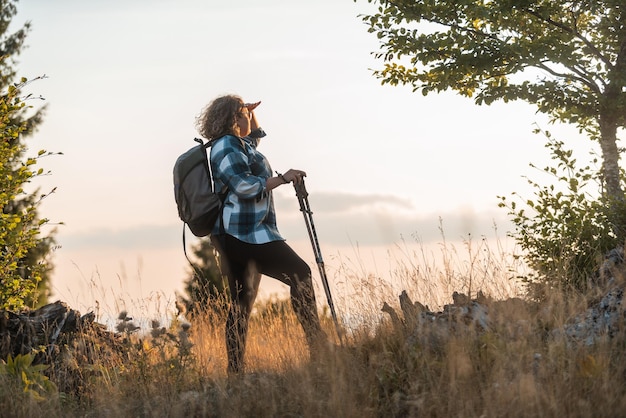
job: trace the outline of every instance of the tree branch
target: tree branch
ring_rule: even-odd
[[[597,48],[576,29],[554,20],[549,17],[542,16],[539,12],[528,9],[519,9],[524,12],[525,12],[546,23],[562,30],[573,35],[589,48],[595,56],[603,62],[608,68],[612,68],[613,66],[610,60],[603,55]]]
[[[565,67],[569,69],[578,76],[574,76],[571,74],[558,72],[542,62],[534,66],[543,70],[556,77],[575,80],[582,83],[586,85],[593,91],[598,94],[602,94],[599,88],[596,84],[589,80],[573,68]]]

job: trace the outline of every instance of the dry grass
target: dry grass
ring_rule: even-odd
[[[492,330],[484,332],[469,327],[443,339],[439,333],[394,326],[380,311],[383,302],[397,303],[398,288],[378,282],[373,276],[346,266],[342,273],[354,291],[349,301],[341,298],[335,302],[352,322],[344,345],[324,353],[315,361],[310,361],[299,324],[281,300],[264,303],[252,323],[247,355],[248,373],[229,380],[225,373],[224,316],[213,313],[191,319],[188,334],[181,329],[181,323],[174,321],[165,334],[140,338],[132,334],[116,353],[102,351],[95,364],[86,365],[75,351],[67,360],[74,363],[82,380],[72,388],[50,394],[37,401],[7,380],[0,391],[0,408],[3,416],[24,417],[334,417],[610,417],[623,416],[626,409],[626,340],[624,332],[590,346],[573,344],[551,333],[587,306],[584,298],[566,300],[557,294],[538,308],[516,305],[494,310]],[[445,296],[456,290],[474,295],[479,289],[500,300],[519,294],[511,280],[513,264],[509,256],[495,256],[483,241],[474,247],[468,242],[462,257],[449,246],[442,245],[443,261],[438,269],[425,254],[404,249],[396,259],[395,279],[414,299],[435,308],[446,303]],[[330,336],[335,334],[332,321],[326,316],[324,324]]]

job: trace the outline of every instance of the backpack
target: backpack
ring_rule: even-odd
[[[173,170],[174,194],[179,216],[183,223],[183,241],[185,223],[196,237],[203,237],[209,235],[222,211],[223,201],[225,195],[213,190],[213,182],[211,169],[207,154],[207,148],[211,146],[211,141],[205,143],[199,138],[193,139],[200,144],[190,149],[178,157]]]

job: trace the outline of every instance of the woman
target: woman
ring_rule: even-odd
[[[229,374],[243,372],[249,318],[257,293],[262,273],[289,285],[292,306],[304,330],[310,350],[314,350],[326,339],[318,317],[310,267],[286,243],[277,228],[272,192],[275,188],[288,183],[299,183],[306,174],[304,171],[291,169],[284,173],[274,176],[267,158],[257,150],[260,139],[266,134],[259,126],[253,110],[261,103],[246,104],[239,96],[227,95],[215,99],[203,111],[197,121],[197,127],[200,134],[211,141],[210,161],[216,190],[226,190],[226,195],[222,216],[213,230],[211,241],[219,252],[222,271],[228,278],[231,300],[226,326],[226,341]]]

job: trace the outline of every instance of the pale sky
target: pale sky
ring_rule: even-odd
[[[193,145],[195,116],[216,96],[231,92],[249,101],[263,101],[256,113],[268,135],[259,147],[277,171],[300,168],[308,173],[306,185],[321,248],[332,280],[336,280],[341,254],[361,257],[365,265],[387,266],[386,251],[404,241],[434,244],[440,241],[439,218],[448,240],[494,235],[494,222],[502,238],[509,227],[505,210],[497,208],[498,196],[529,190],[522,176],[538,174],[529,168],[530,161],[542,166],[550,161],[541,137],[531,133],[536,122],[579,150],[589,145],[571,127],[552,127],[526,103],[513,103],[479,107],[452,92],[424,97],[407,86],[382,86],[370,71],[383,65],[372,57],[379,43],[357,16],[373,9],[366,1],[338,0],[239,0],[235,2],[220,0],[21,0],[14,23],[33,22],[25,51],[19,58],[18,75],[30,78],[46,74],[47,78],[29,85],[28,92],[45,97],[50,110],[38,133],[28,141],[32,152],[42,149],[65,154],[41,160],[40,166],[53,172],[36,183],[45,191],[56,186],[57,190],[40,208],[41,215],[66,224],[58,227],[53,296],[83,311],[91,310],[98,301],[102,309],[116,310],[133,305],[163,309],[183,286],[189,268],[182,251],[181,230],[173,196],[172,169],[177,156]],[[300,254],[316,268],[305,225],[291,186],[275,191],[279,229]],[[261,284],[271,293],[270,278]]]

